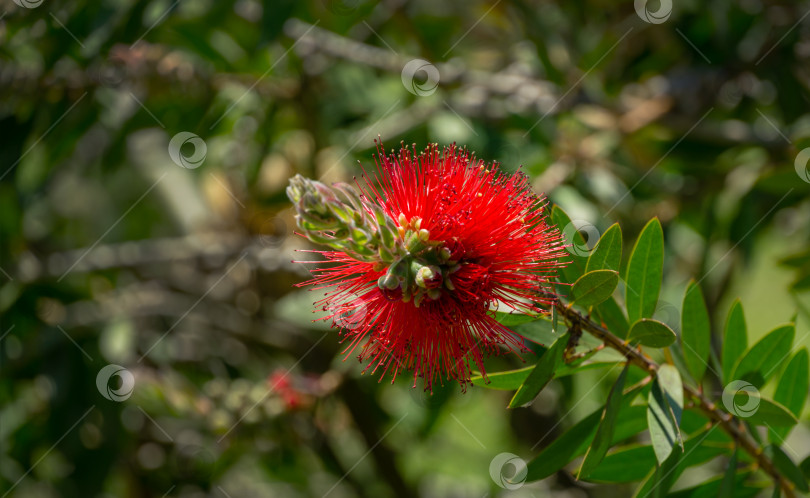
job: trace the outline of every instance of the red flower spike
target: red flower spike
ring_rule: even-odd
[[[525,312],[540,313],[555,300],[550,284],[565,255],[561,232],[546,221],[545,200],[532,192],[525,174],[508,175],[500,171],[497,163],[487,164],[454,145],[441,150],[433,144],[420,153],[406,148],[386,156],[378,142],[377,173],[358,184],[364,212],[355,216],[355,220],[370,218],[381,209],[385,216],[377,216],[377,228],[396,225],[398,239],[385,253],[388,262],[361,260],[342,251],[318,251],[335,265],[313,270],[314,279],[302,284],[335,290],[316,304],[331,312],[328,316],[350,342],[344,353],[358,353],[359,361],[369,360],[366,369],[383,377],[390,372],[392,380],[403,370],[413,371],[414,387],[421,376],[427,391],[435,383],[454,378],[464,389],[470,380],[472,364],[485,375],[483,357],[504,351],[524,351],[523,338],[497,322],[489,311],[500,306]],[[383,237],[372,236],[371,250],[377,251]]]

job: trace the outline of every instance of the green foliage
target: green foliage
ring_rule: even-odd
[[[743,308],[741,303],[738,298],[732,305],[726,320],[722,351],[722,365],[723,381],[727,383],[734,380],[733,374],[736,364],[747,349],[747,331]]]
[[[518,389],[509,404],[509,408],[513,408],[527,405],[531,403],[539,393],[553,378],[558,367],[561,363],[562,358],[567,342],[567,338],[564,334],[554,342],[547,351],[541,355],[538,362]]]
[[[588,273],[598,270],[612,270],[616,272],[620,270],[622,250],[622,233],[619,224],[615,223],[604,232],[588,258],[585,270]]]
[[[790,360],[781,376],[774,395],[774,400],[788,409],[798,419],[801,415],[810,387],[810,369],[808,363],[808,352],[806,348],[802,348]],[[790,427],[777,427],[769,429],[770,440],[775,443],[781,444],[790,431]]]
[[[762,387],[778,370],[785,358],[789,355],[795,332],[795,327],[792,323],[777,328],[770,332],[745,353],[734,371],[733,378],[749,382],[758,388]]]
[[[699,385],[702,381],[709,359],[711,343],[711,330],[709,317],[702,292],[697,284],[690,282],[686,291],[683,302],[681,324],[681,341],[685,363],[689,371]]]
[[[610,298],[617,286],[619,281],[618,272],[611,270],[592,270],[580,277],[574,284],[572,288],[572,303],[573,303],[585,308],[590,308],[603,302]]]
[[[672,452],[674,446],[680,446],[679,451],[683,451],[683,443],[679,425],[683,408],[683,388],[680,375],[676,369],[670,365],[665,364],[660,367],[654,380],[648,398],[648,409],[647,416],[652,444],[658,462],[662,464],[666,461]]]
[[[665,324],[656,320],[643,318],[633,323],[628,334],[628,341],[655,348],[661,348],[666,347],[674,343],[677,337],[674,332]]]
[[[593,470],[597,468],[604,458],[611,444],[618,414],[621,408],[623,392],[626,378],[630,366],[629,362],[622,371],[609,393],[594,439],[585,456],[579,470],[577,478],[587,477]]]
[[[633,323],[643,318],[651,318],[655,311],[662,280],[663,270],[664,245],[662,227],[656,217],[646,225],[639,236],[630,254],[625,282],[625,297],[629,321]]]

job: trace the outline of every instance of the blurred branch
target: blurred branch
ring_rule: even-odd
[[[210,262],[218,262],[220,267],[229,259],[237,255],[246,253],[245,261],[253,267],[268,271],[282,270],[301,275],[308,275],[306,269],[291,262],[290,257],[297,246],[292,245],[285,234],[251,237],[231,232],[211,232],[175,238],[153,239],[95,246],[51,254],[41,259],[29,252],[23,254],[16,267],[9,272],[26,282],[47,278],[60,278],[65,272],[82,273],[119,268],[128,268],[202,258]]]

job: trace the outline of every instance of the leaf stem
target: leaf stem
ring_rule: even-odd
[[[742,422],[719,408],[701,392],[691,386],[684,384],[684,393],[709,419],[718,424],[736,443],[741,448],[749,454],[760,468],[770,475],[777,486],[783,490],[785,497],[792,498],[796,497],[793,484],[784,477],[776,468],[773,462],[764,454],[763,450],[751,436]],[[660,365],[642,353],[608,330],[561,302],[557,301],[555,308],[572,326],[585,330],[625,356],[632,363],[653,375],[657,372]]]

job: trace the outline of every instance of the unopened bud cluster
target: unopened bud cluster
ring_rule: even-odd
[[[429,231],[421,227],[421,219],[417,217],[408,220],[404,214],[400,214],[396,222],[377,205],[366,202],[353,186],[343,183],[336,183],[331,186],[296,175],[291,181],[286,193],[296,208],[298,226],[311,242],[328,246],[359,261],[374,263],[375,271],[385,272],[378,280],[378,286],[385,296],[392,300],[413,301],[417,307],[427,298],[435,301],[441,297],[443,289],[451,291],[455,290],[449,276],[460,268],[457,261],[451,260],[451,251],[443,246],[441,242],[431,241]]]

